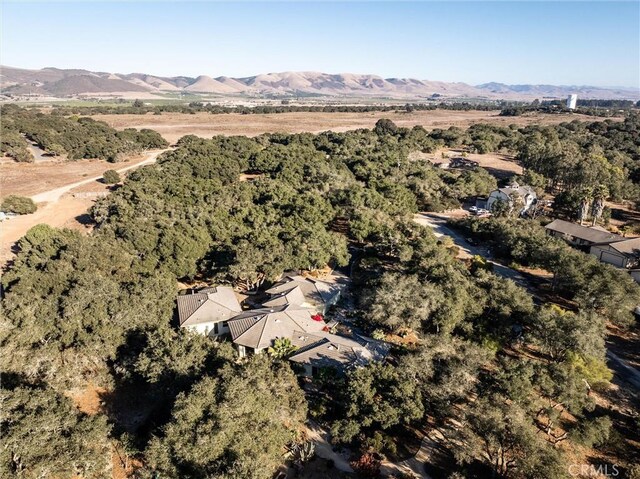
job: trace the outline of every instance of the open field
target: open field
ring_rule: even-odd
[[[553,124],[575,120],[590,121],[597,121],[597,118],[578,114],[537,114],[515,117],[500,117],[498,111],[468,111],[434,110],[435,111],[393,112],[339,113],[307,112],[268,114],[219,114],[201,113],[193,114],[171,113],[139,115],[94,115],[93,118],[104,121],[116,129],[133,128],[148,128],[156,130],[168,141],[173,143],[183,136],[189,134],[207,137],[218,135],[242,135],[253,136],[268,132],[286,132],[290,133],[307,132],[317,133],[328,130],[341,132],[361,128],[372,128],[379,118],[389,118],[399,126],[410,127],[421,125],[429,130],[453,126],[466,127],[474,123],[488,123],[506,126],[513,124],[523,126],[533,124]]]
[[[67,185],[71,183],[100,176],[107,170],[112,169],[118,170],[137,165],[148,160],[149,152],[129,157],[126,161],[115,163],[110,163],[100,160],[87,160],[67,161],[61,160],[31,163],[18,163],[10,159],[0,162],[0,198],[13,194],[32,197],[37,194]]]
[[[38,205],[38,210],[32,214],[15,217],[2,223],[0,238],[0,265],[4,264],[13,257],[12,250],[13,244],[32,227],[42,223],[55,227],[65,227],[87,232],[91,230],[91,225],[86,214],[87,210],[92,206],[98,196],[109,193],[109,187],[98,179],[106,169],[115,169],[122,173],[141,165],[153,163],[161,151],[152,151],[131,157],[127,161],[113,164],[97,160],[88,160],[65,162],[20,163],[4,162],[0,164],[0,196],[4,197],[10,194],[17,194],[31,197]]]

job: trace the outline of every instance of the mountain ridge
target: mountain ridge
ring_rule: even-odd
[[[168,77],[143,73],[130,73],[126,74],[90,71],[83,69],[62,69],[51,67],[34,70],[0,66],[0,88],[3,95],[35,95],[61,97],[101,94],[115,96],[119,94],[181,92],[227,96],[277,96],[286,97],[310,95],[332,97],[360,97],[401,99],[419,101],[435,97],[516,100],[532,100],[536,98],[562,98],[574,93],[583,99],[640,99],[640,88],[614,87],[600,87],[584,85],[510,84],[491,82],[475,85],[459,82],[447,82],[394,77],[386,78],[371,74],[336,73],[332,74],[313,71],[270,72],[247,77],[210,76],[202,75],[197,77],[181,76]]]

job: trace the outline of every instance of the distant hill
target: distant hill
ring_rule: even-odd
[[[539,85],[510,85],[493,82],[475,86],[463,83],[453,83],[405,78],[384,78],[374,75],[344,73],[340,74],[331,74],[316,72],[290,72],[270,73],[242,78],[199,76],[195,78],[183,76],[177,77],[160,77],[142,73],[120,74],[73,69],[46,68],[39,70],[31,70],[0,66],[0,88],[3,94],[31,94],[58,97],[72,97],[80,95],[130,95],[138,92],[147,94],[183,91],[193,93],[226,96],[290,96],[313,95],[350,98],[369,97],[421,101],[432,97],[457,98],[523,100],[550,98],[563,98],[574,93],[583,99],[640,99],[640,89],[606,87]]]

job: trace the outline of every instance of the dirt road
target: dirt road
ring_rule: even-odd
[[[15,217],[0,224],[0,265],[3,265],[13,257],[12,249],[15,243],[32,227],[38,224],[47,224],[54,227],[66,227],[83,231],[90,231],[85,214],[94,202],[97,196],[108,193],[108,186],[97,181],[103,176],[94,177],[75,181],[59,187],[30,196],[38,205],[38,210],[32,214]],[[120,173],[124,173],[134,168],[154,163],[159,155],[167,150],[156,150],[146,153],[143,160],[116,170]],[[83,190],[81,194],[73,195],[79,190]]]
[[[470,258],[477,255],[486,258],[488,262],[492,264],[494,272],[500,276],[512,280],[520,286],[526,289],[531,289],[529,281],[521,273],[498,262],[492,257],[488,247],[480,245],[473,245],[469,243],[463,235],[447,226],[447,216],[433,213],[419,213],[414,216],[414,221],[425,226],[431,227],[436,237],[445,236],[449,236],[460,249],[458,257],[462,259]]]
[[[446,226],[447,215],[443,215],[428,213],[419,213],[414,216],[414,221],[425,226],[431,227],[437,237],[445,235],[451,237],[456,245],[460,247],[460,253],[458,257],[462,259],[477,255],[483,256],[489,262],[493,265],[493,270],[496,274],[505,278],[510,279],[520,286],[528,290],[535,298],[537,289],[537,285],[534,284],[522,274],[515,270],[495,261],[492,257],[490,251],[485,246],[476,246],[472,245],[458,232]],[[606,354],[610,369],[620,378],[632,387],[636,392],[640,391],[640,371],[618,356],[609,349],[607,349]]]
[[[103,176],[101,175],[75,182],[58,188],[40,193],[30,197],[37,203],[44,202],[54,202],[59,200],[61,196],[78,187],[100,180]],[[115,170],[119,173],[124,173],[132,169],[149,164],[154,163],[159,155],[170,149],[165,149],[163,150],[156,150],[148,152],[144,160],[129,166]]]

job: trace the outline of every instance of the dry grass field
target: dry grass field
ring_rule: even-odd
[[[379,118],[389,118],[399,126],[408,127],[420,125],[429,130],[453,126],[466,127],[474,123],[488,123],[506,126],[513,124],[523,126],[531,124],[553,124],[575,120],[588,121],[597,121],[594,117],[576,114],[537,114],[515,117],[501,117],[497,111],[461,111],[436,110],[432,111],[415,111],[410,113],[384,112],[352,113],[332,113],[310,112],[267,114],[217,114],[201,113],[193,114],[171,113],[139,115],[94,115],[93,118],[104,121],[116,129],[133,128],[148,128],[156,130],[168,141],[173,143],[183,136],[189,134],[205,137],[217,135],[239,135],[254,136],[267,132],[285,132],[290,133],[309,132],[316,133],[328,130],[341,132],[361,128],[372,128]]]
[[[13,194],[25,196],[30,196],[57,188],[77,181],[102,175],[107,169],[120,169],[145,160],[146,154],[134,155],[123,162],[111,163],[99,160],[86,160],[68,161],[62,160],[31,163],[18,163],[10,159],[3,159],[0,163],[0,198]]]

